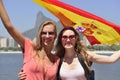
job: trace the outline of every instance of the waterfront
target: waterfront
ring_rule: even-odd
[[[19,71],[22,66],[22,54],[12,54],[14,53],[6,54],[2,54],[1,52],[0,57],[0,80],[18,80],[17,76]],[[120,66],[120,61],[117,62],[113,64],[107,64],[109,65],[103,64],[99,64],[93,63],[93,66],[92,66],[95,70],[95,79],[98,80],[120,80],[120,73],[119,75],[120,69],[119,70]]]
[[[22,53],[22,51],[0,51],[0,54],[6,54],[13,53],[11,54],[15,53],[13,54]],[[117,51],[94,51],[95,53],[102,54],[111,54]]]

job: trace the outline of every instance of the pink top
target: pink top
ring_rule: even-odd
[[[56,80],[56,75],[60,59],[56,56],[53,58],[55,58],[55,62],[54,65],[50,66],[44,63],[44,72],[43,74],[43,69],[41,69],[41,63],[36,61],[37,60],[33,59],[33,56],[31,55],[36,54],[36,50],[33,48],[34,44],[33,42],[28,39],[25,39],[25,46],[23,52],[24,61],[23,68],[24,71],[27,75],[25,80]],[[46,56],[45,58],[47,58]]]

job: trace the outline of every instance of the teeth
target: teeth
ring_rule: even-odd
[[[71,46],[73,44],[68,43],[64,44],[67,46]]]
[[[72,43],[68,42],[66,44],[65,42],[65,47],[68,48],[74,47],[72,45]]]
[[[50,41],[50,39],[44,39],[44,44],[47,45],[48,45],[48,44]]]
[[[49,42],[51,40],[49,39],[45,39],[45,42]]]

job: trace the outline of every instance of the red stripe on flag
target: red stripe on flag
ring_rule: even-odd
[[[104,19],[92,14],[81,9],[77,8],[65,3],[59,1],[53,0],[43,0],[46,1],[48,3],[50,3],[65,9],[73,12],[81,16],[83,16],[87,18],[96,20],[109,26],[116,30],[120,35],[120,26],[114,24]]]
[[[86,36],[86,37],[89,41],[91,45],[97,44],[101,44],[101,42],[100,42],[93,36]]]

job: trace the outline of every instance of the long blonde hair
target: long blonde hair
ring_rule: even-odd
[[[37,50],[41,50],[42,48],[42,42],[41,37],[41,33],[44,27],[44,26],[52,24],[54,27],[55,37],[55,39],[57,35],[57,31],[55,22],[51,20],[47,20],[43,22],[40,26],[38,30],[38,32],[36,38],[36,44],[35,49]]]

